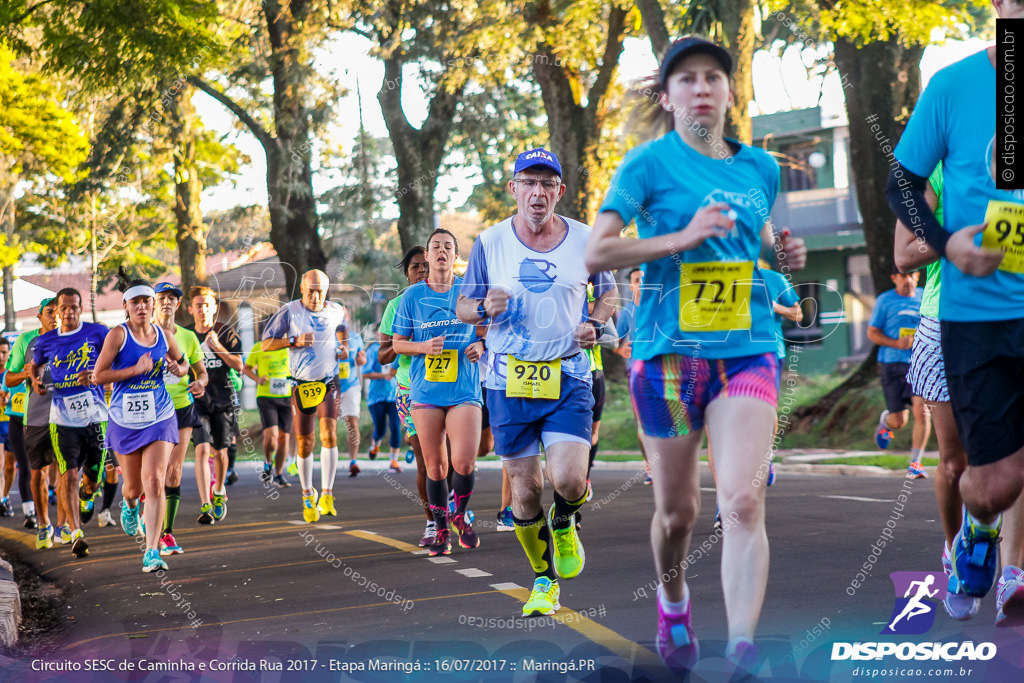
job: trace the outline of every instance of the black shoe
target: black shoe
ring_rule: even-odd
[[[212,504],[208,503],[201,506],[201,512],[197,519],[198,524],[203,525],[211,525],[215,523],[215,519],[212,513],[213,508]]]
[[[272,480],[273,474],[271,466],[269,463],[265,463],[262,471],[260,477],[262,482],[268,482]]]
[[[8,500],[4,498],[0,503],[0,517],[12,516],[13,511]]]
[[[280,488],[290,487],[291,485],[283,475],[284,474],[278,474],[273,477],[273,481],[276,486]]]
[[[73,543],[71,550],[73,555],[79,558],[87,556],[89,547],[83,535],[79,534]]]
[[[37,524],[37,518],[34,514],[32,515],[26,515],[24,519],[24,527],[30,529],[36,529],[38,525]]]
[[[225,485],[232,485],[237,482],[238,478],[234,470],[229,470],[228,474],[225,481]]]

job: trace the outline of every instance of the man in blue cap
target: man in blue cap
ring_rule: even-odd
[[[535,573],[533,592],[522,610],[525,617],[551,614],[560,608],[558,578],[573,579],[583,568],[585,557],[573,520],[587,496],[587,467],[590,448],[593,401],[589,360],[580,350],[594,345],[613,309],[614,281],[609,273],[588,274],[581,258],[591,227],[554,213],[556,205],[565,192],[560,163],[552,152],[538,147],[518,155],[509,189],[517,204],[517,214],[485,230],[474,243],[457,309],[458,317],[466,323],[488,325],[487,341],[490,369],[484,384],[495,448],[511,481],[514,528]],[[542,504],[543,472],[539,456],[543,445],[555,501],[545,516]],[[594,313],[587,316],[587,282],[594,282]]]

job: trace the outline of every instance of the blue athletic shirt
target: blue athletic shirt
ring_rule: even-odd
[[[789,279],[780,273],[772,270],[761,270],[768,292],[769,300],[778,303],[783,306],[790,307],[799,303],[799,298]],[[782,316],[773,312],[775,333],[777,337],[777,354],[780,359],[786,358],[785,342],[782,329]]]
[[[163,366],[169,348],[162,328],[151,323],[158,336],[153,346],[144,346],[132,335],[126,324],[122,322],[120,326],[124,331],[124,341],[111,366],[114,371],[133,367],[143,355],[148,353],[153,361],[153,368],[147,373],[114,383],[109,408],[109,419],[124,428],[142,430],[173,417],[175,413],[173,402],[166,390],[163,378]]]
[[[366,397],[367,406],[385,402],[395,402],[396,396],[397,382],[395,378],[385,380],[379,379],[369,379]],[[379,342],[373,342],[366,350],[367,362],[363,368],[364,375],[367,373],[390,372],[393,364],[382,365],[379,360],[378,354],[380,346]]]
[[[348,377],[343,379],[339,378],[338,383],[339,392],[345,392],[358,384],[359,380],[358,368],[356,364],[357,352],[364,349],[364,342],[360,334],[351,329],[348,337],[349,349],[348,359],[343,361],[339,361],[339,368],[343,365],[348,365]],[[340,348],[340,342],[336,345]]]
[[[739,151],[725,159],[707,157],[694,150],[674,130],[629,152],[615,175],[600,211],[616,211],[627,225],[635,219],[640,238],[671,235],[685,228],[700,207],[723,200],[737,213],[736,224],[729,236],[709,239],[694,250],[674,254],[642,265],[646,277],[634,325],[632,354],[634,359],[649,360],[661,354],[681,354],[711,358],[730,358],[776,352],[773,316],[760,271],[756,266],[761,247],[761,232],[778,193],[780,174],[778,165],[766,152],[728,140]],[[753,264],[749,300],[750,328],[719,331],[681,331],[680,326],[681,265],[708,262],[745,262]]]
[[[6,369],[0,377],[0,390],[7,391],[10,395],[5,410],[5,415],[9,416],[24,417],[24,407],[27,403],[28,396],[27,395],[28,390],[26,382],[22,382],[14,387],[7,387],[5,382],[7,371]],[[15,398],[16,393],[24,395],[18,402],[22,407],[21,411],[14,410]]]
[[[989,200],[1024,203],[1024,190],[1007,191],[996,189],[993,175],[996,110],[996,72],[984,50],[949,66],[935,74],[917,102],[912,116],[895,151],[896,159],[916,176],[928,177],[939,163],[943,163],[943,227],[952,233],[970,225],[983,224]],[[1024,275],[1001,270],[983,278],[965,275],[947,259],[942,260],[939,316],[942,320],[963,322],[1008,320],[1024,318]],[[975,236],[975,243],[981,245],[981,234]]]
[[[49,363],[53,384],[53,399],[50,406],[50,423],[66,427],[84,427],[107,420],[107,407],[102,386],[83,386],[78,383],[78,375],[81,371],[94,369],[108,331],[107,327],[99,323],[81,322],[76,330],[69,332],[55,330],[39,337],[33,352],[33,360],[38,366]]]
[[[452,287],[447,293],[436,292],[423,282],[410,286],[401,297],[392,327],[393,334],[407,337],[416,342],[425,341],[440,335],[445,335],[443,349],[457,351],[457,376],[455,382],[427,381],[425,356],[421,354],[412,355],[410,395],[414,404],[427,404],[444,407],[457,405],[471,401],[483,402],[477,363],[469,362],[464,353],[465,348],[477,340],[475,326],[464,323],[458,319],[455,313],[456,304],[463,282],[462,278],[455,277]]]
[[[631,341],[632,332],[635,325],[636,305],[631,297],[622,307],[619,312],[616,322],[616,327],[620,342],[627,341]]]
[[[899,294],[894,290],[888,290],[877,297],[869,324],[883,331],[886,336],[896,339],[914,332],[920,321],[920,310],[923,292],[922,288],[916,287],[913,297],[906,297]],[[879,346],[878,361],[882,363],[909,363],[912,355],[912,349],[903,350],[885,346]]]
[[[337,376],[339,365],[337,355],[338,340],[335,332],[347,330],[347,319],[343,308],[335,302],[327,301],[321,311],[313,312],[306,308],[300,299],[286,304],[273,315],[265,327],[262,339],[297,337],[306,333],[314,333],[314,344],[309,347],[294,347],[289,349],[290,370],[292,377],[300,381],[323,381]]]
[[[610,273],[603,272],[590,276],[581,257],[592,228],[575,220],[557,216],[567,227],[566,235],[558,245],[546,252],[538,252],[526,246],[514,231],[511,217],[488,228],[476,239],[471,252],[462,293],[466,298],[483,299],[492,286],[512,293],[506,311],[488,322],[487,347],[493,355],[484,385],[490,389],[505,390],[507,374],[507,354],[528,361],[549,361],[562,358],[562,372],[581,381],[591,382],[590,360],[581,350],[574,331],[585,317],[582,313],[587,307],[587,283],[593,281],[595,298],[616,286]]]

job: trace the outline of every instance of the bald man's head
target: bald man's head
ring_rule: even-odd
[[[303,274],[300,286],[302,294],[301,300],[304,306],[311,311],[318,311],[322,309],[326,300],[329,287],[329,279],[323,271],[312,269]]]

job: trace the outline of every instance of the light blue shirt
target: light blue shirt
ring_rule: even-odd
[[[876,298],[869,325],[882,330],[885,335],[894,339],[900,338],[902,329],[906,335],[917,328],[920,321],[920,312],[923,290],[918,287],[912,297],[904,297],[892,289],[884,292]],[[909,363],[912,355],[912,349],[903,350],[885,346],[879,346],[878,361],[882,363]]]
[[[394,402],[396,398],[397,381],[393,378],[388,379],[369,379],[366,397],[367,405],[385,402]],[[379,342],[373,342],[366,350],[367,362],[363,369],[364,375],[368,373],[390,372],[394,364],[381,365],[378,355],[380,346]]]
[[[912,116],[894,153],[901,164],[917,176],[928,177],[939,163],[943,162],[943,227],[951,233],[984,222],[987,206],[991,200],[1024,203],[1024,190],[1007,191],[996,189],[994,177],[995,124],[997,115],[996,72],[984,50],[949,66],[935,74],[917,102]],[[1024,275],[1001,270],[982,278],[966,275],[950,262],[942,259],[939,316],[942,320],[960,322],[1009,320],[1024,318]],[[975,236],[975,243],[981,245],[981,234]]]
[[[761,249],[761,232],[778,193],[780,172],[777,164],[765,151],[741,145],[733,156],[723,159],[704,156],[687,145],[674,130],[629,152],[614,177],[600,211],[616,211],[627,225],[635,219],[640,238],[669,236],[683,229],[701,207],[714,202],[725,201],[736,214],[736,225],[729,235],[709,239],[695,249],[677,253],[644,264],[645,279],[633,329],[633,359],[648,360],[663,354],[681,354],[712,358],[730,358],[776,352],[776,338],[773,319],[760,271],[754,266],[750,280],[741,284],[750,286],[750,298],[740,310],[750,312],[750,328],[715,331],[682,331],[680,324],[681,274],[689,263],[747,262],[755,265]]]
[[[799,298],[789,279],[780,273],[772,270],[762,270],[761,272],[768,290],[769,301],[777,302],[783,306],[790,307],[799,303]],[[785,341],[782,328],[782,317],[773,311],[773,316],[775,323],[775,330],[778,345],[777,354],[780,359],[786,358]]]
[[[350,352],[347,359],[343,361],[339,361],[339,367],[344,364],[349,367],[348,377],[344,379],[339,378],[338,383],[339,391],[343,393],[348,390],[357,385],[359,381],[358,368],[356,364],[356,357],[358,352],[364,349],[364,342],[360,334],[354,330],[350,330],[348,338]]]

